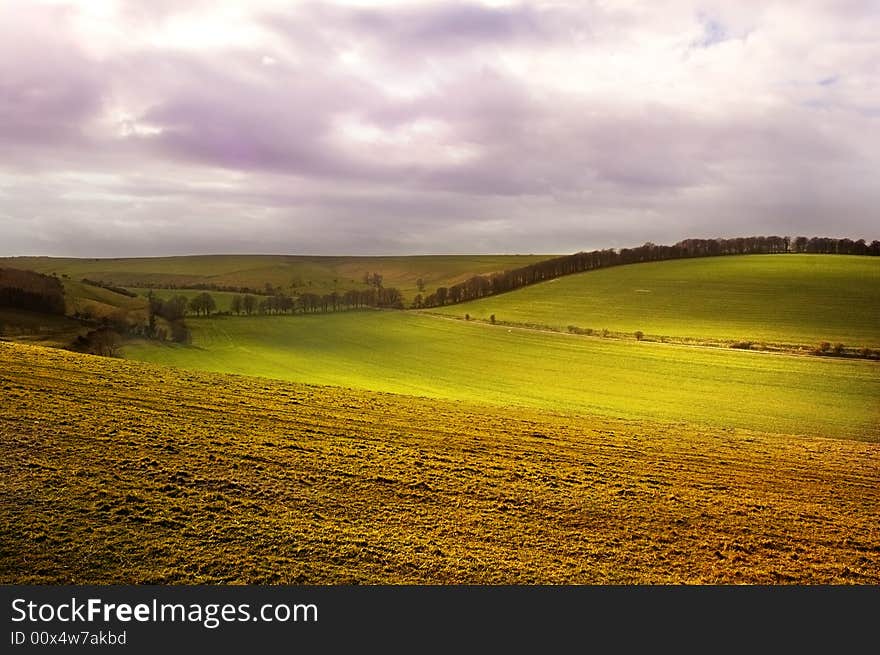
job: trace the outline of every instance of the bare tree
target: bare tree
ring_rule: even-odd
[[[110,328],[103,327],[89,332],[86,338],[88,345],[88,352],[97,355],[109,357],[119,357],[121,350],[121,345],[122,341],[120,336]]]

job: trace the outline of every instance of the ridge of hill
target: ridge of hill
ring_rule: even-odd
[[[695,258],[643,263],[578,273],[462,304],[432,308],[433,314],[489,320],[494,314],[496,321],[547,326],[564,331],[571,327],[600,333],[604,330],[631,334],[637,331],[656,337],[763,341],[816,346],[822,342],[841,343],[851,347],[880,348],[880,258],[845,255],[779,254]]]

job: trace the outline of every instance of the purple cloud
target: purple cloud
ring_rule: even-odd
[[[622,10],[589,3],[526,2],[498,7],[475,2],[408,2],[361,8],[332,3],[297,4],[280,12],[276,2],[68,2],[53,6],[10,0],[0,8],[0,217],[4,227],[4,253],[152,254],[215,251],[334,252],[574,251],[578,249],[740,232],[831,232],[875,239],[878,196],[880,15],[871,3],[764,3],[760,9],[709,2],[635,3]]]
[[[22,17],[11,7],[0,11],[0,61],[0,143],[3,147],[48,148],[71,146],[82,143],[84,130],[89,121],[101,111],[104,88],[100,69],[65,32],[70,14],[59,8],[33,8]]]

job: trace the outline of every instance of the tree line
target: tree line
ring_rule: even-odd
[[[500,273],[474,276],[463,282],[447,287],[440,287],[427,296],[417,295],[413,302],[413,308],[427,308],[459,303],[502,293],[563,276],[618,265],[687,258],[730,255],[796,253],[841,254],[880,256],[880,241],[874,240],[869,244],[863,239],[856,240],[821,237],[754,236],[726,239],[685,239],[671,246],[649,243],[633,248],[593,250],[550,259]]]
[[[364,289],[352,289],[341,293],[335,291],[324,295],[308,292],[302,293],[295,297],[282,293],[276,293],[259,300],[251,295],[238,295],[233,297],[230,304],[231,312],[238,315],[266,314],[325,313],[370,307],[403,309],[403,297],[399,289],[382,287],[380,281],[380,286]]]
[[[63,315],[65,311],[65,302],[63,285],[57,278],[26,270],[0,268],[0,307],[6,307],[53,314]]]
[[[312,313],[324,313],[370,307],[403,309],[403,296],[398,289],[379,286],[367,289],[354,289],[341,293],[336,291],[321,295],[308,292],[293,296],[276,291],[272,296],[258,296],[250,294],[241,294],[231,297],[229,313],[238,315]],[[213,295],[203,292],[189,299],[182,295],[176,295],[168,299],[157,298],[151,291],[148,297],[151,325],[158,316],[169,322],[182,321],[187,315],[208,316],[218,312],[218,307]]]

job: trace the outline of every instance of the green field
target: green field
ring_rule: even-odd
[[[429,292],[439,286],[449,286],[475,275],[502,271],[547,259],[551,255],[459,255],[372,257],[291,256],[273,255],[208,255],[201,256],[107,259],[28,257],[0,258],[0,266],[28,269],[47,274],[67,275],[76,280],[84,278],[98,280],[118,286],[186,287],[198,284],[207,284],[264,289],[267,283],[287,291],[326,293],[362,287],[363,274],[377,272],[384,276],[384,287],[398,287],[409,301],[418,293],[417,280],[422,278]]]
[[[797,255],[791,254],[718,257],[637,264],[576,274],[482,300],[432,310],[453,316],[486,319],[494,313],[499,321],[542,324],[564,329],[568,326],[632,333],[637,330],[657,336],[745,340],[814,345],[824,341],[874,349],[880,345],[880,258],[836,255]]]
[[[608,340],[455,321],[413,313],[372,311],[312,316],[192,319],[193,347],[140,342],[124,349],[128,358],[180,367],[504,405],[517,405],[634,418],[693,422],[717,426],[880,440],[880,366],[875,362],[796,356]]]
[[[137,341],[125,347],[126,357],[188,368],[494,404],[592,413],[636,419],[697,422],[706,425],[880,440],[880,366],[877,362],[781,355],[585,337],[461,321],[416,313],[367,311],[318,316],[188,318],[193,331],[193,346]],[[850,346],[879,347],[880,261],[869,257],[779,255],[709,258],[623,266],[571,276],[488,299],[437,310],[451,317],[487,318],[492,313],[502,322],[567,326],[700,339],[750,339],[781,343],[841,342]],[[201,257],[137,260],[98,260],[98,264],[137,275],[132,266],[150,274],[176,263],[178,270],[211,279],[262,272],[289,272],[307,260],[340,267],[383,262],[387,282],[423,273],[433,265],[437,276],[510,264],[503,258],[461,256],[409,258],[321,258]],[[145,321],[143,297],[131,298],[65,278],[69,314],[86,308],[97,318],[128,312],[128,317]],[[4,334],[17,340],[36,339],[61,346],[77,334],[76,325],[7,311]],[[196,295],[199,291],[162,288],[156,292],[161,297]],[[212,292],[221,311],[228,309],[233,293]],[[86,267],[92,260],[40,260]],[[395,274],[389,273],[392,262],[403,267]]]

